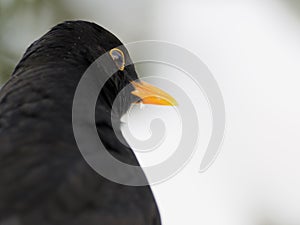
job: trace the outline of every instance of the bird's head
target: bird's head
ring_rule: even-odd
[[[128,51],[118,38],[105,29],[101,28],[96,25],[98,29],[102,29],[98,36],[102,40],[98,42],[98,49],[101,49],[101,54],[107,56],[109,62],[105,63],[101,62],[101,57],[98,59],[102,68],[100,67],[101,73],[105,73],[110,77],[106,82],[100,94],[100,98],[104,98],[105,103],[111,107],[115,103],[118,107],[118,114],[123,114],[132,103],[148,104],[166,106],[173,106],[177,105],[176,100],[170,95],[161,89],[144,81],[140,80],[136,72],[134,64],[132,62]],[[115,72],[111,74],[112,69]],[[113,69],[108,67],[114,67]]]
[[[113,105],[118,95],[119,97],[119,107],[118,111],[119,117],[127,111],[131,104],[138,103],[160,105],[177,105],[175,99],[162,90],[154,86],[139,79],[134,66],[131,61],[128,51],[117,37],[110,32],[94,23],[83,21],[67,21],[56,26],[28,48],[22,59],[13,72],[13,76],[17,74],[21,74],[25,71],[36,70],[47,70],[47,74],[51,73],[58,84],[57,79],[69,80],[69,83],[75,85],[82,76],[89,66],[91,66],[97,59],[101,59],[102,55],[106,54],[109,60],[108,65],[102,63],[97,75],[101,78],[105,75],[109,75],[109,79],[107,79],[99,95],[99,99],[103,105],[110,109]],[[109,72],[106,66],[113,66],[115,70],[114,74],[104,74]]]

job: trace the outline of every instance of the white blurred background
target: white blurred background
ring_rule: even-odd
[[[300,0],[264,0],[224,1],[218,0],[204,1],[180,0],[175,2],[170,0],[160,1],[119,0],[113,1],[92,0],[82,1],[77,0],[49,1],[26,0],[21,1],[0,0],[0,80],[5,81],[27,46],[58,22],[69,19],[82,19],[96,22],[118,36],[125,43],[133,41],[152,39],[166,41],[177,44],[195,53],[207,65],[217,81],[223,94],[226,108],[226,134],[220,154],[212,166],[204,173],[198,172],[211,129],[208,105],[201,94],[195,92],[194,97],[199,104],[201,137],[197,153],[186,167],[178,174],[165,182],[153,186],[164,225],[285,225],[300,225],[300,219],[300,106],[299,102],[300,64]],[[149,163],[147,159],[139,156],[142,165]],[[141,114],[140,121],[146,120]]]

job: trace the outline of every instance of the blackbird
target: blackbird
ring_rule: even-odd
[[[84,159],[79,150],[74,137],[72,126],[72,104],[77,85],[88,67],[103,54],[108,53],[117,71],[106,81],[98,97],[95,109],[95,119],[98,134],[111,155],[116,158],[129,164],[140,166],[132,150],[118,139],[112,126],[111,118],[120,119],[133,103],[143,102],[144,104],[175,105],[176,101],[170,96],[161,90],[139,80],[133,64],[128,65],[124,62],[130,62],[130,57],[126,49],[117,47],[122,45],[121,41],[110,32],[94,23],[83,21],[68,21],[57,25],[29,47],[15,68],[9,80],[0,90],[0,225],[156,225],[161,224],[160,216],[157,205],[149,185],[141,186],[129,186],[113,182],[94,171]],[[128,84],[130,88],[122,94],[117,110],[113,110],[113,104],[118,94]],[[98,77],[104,76],[105,68],[99,68]]]

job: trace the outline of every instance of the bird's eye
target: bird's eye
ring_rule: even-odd
[[[124,54],[120,49],[116,48],[112,49],[111,49],[109,53],[111,57],[115,63],[119,70],[123,71],[125,66],[125,59]]]

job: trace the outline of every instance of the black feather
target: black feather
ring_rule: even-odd
[[[151,190],[149,186],[138,187],[126,186],[109,181],[96,173],[84,160],[75,142],[72,127],[72,104],[75,91],[82,74],[97,58],[109,50],[122,44],[113,34],[95,24],[82,21],[70,21],[58,25],[30,46],[15,69],[10,79],[0,91],[0,224],[28,225],[160,225],[160,216]],[[120,143],[116,137],[111,125],[111,106],[118,92],[132,80],[137,78],[133,65],[113,75],[107,82],[99,96],[96,108],[96,120],[98,133],[102,141],[115,157],[134,165],[139,165],[132,150]],[[118,111],[113,113],[115,118],[119,119],[135,99],[125,95]]]

